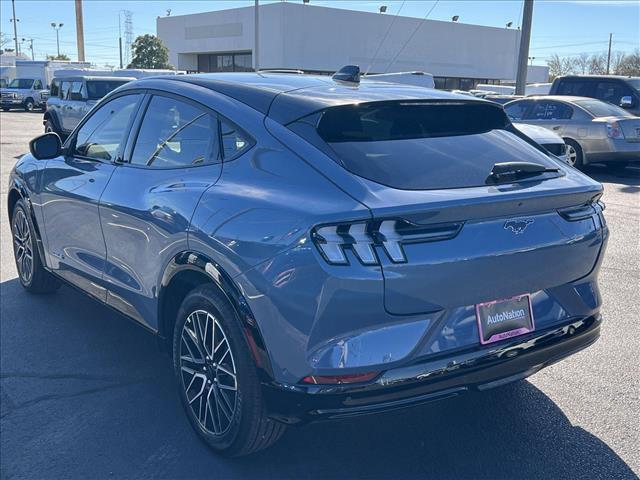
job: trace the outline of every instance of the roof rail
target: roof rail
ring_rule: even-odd
[[[260,73],[268,73],[289,74],[299,74],[301,75],[306,73],[302,70],[296,69],[261,69],[257,72]]]

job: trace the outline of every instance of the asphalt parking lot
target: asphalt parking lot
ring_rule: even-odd
[[[17,279],[6,212],[7,176],[16,159],[28,150],[28,141],[42,131],[41,113],[1,112],[0,117],[1,252],[0,391],[0,479],[141,478],[438,478],[566,478],[605,479],[638,478],[640,467],[640,168],[629,168],[622,174],[612,175],[607,169],[593,167],[588,173],[605,184],[606,216],[612,233],[600,278],[605,320],[602,337],[594,346],[515,385],[389,414],[290,429],[276,446],[250,457],[229,460],[212,454],[192,431],[181,409],[168,358],[157,350],[154,339],[137,326],[72,289],[64,286],[56,295],[36,296],[24,293]]]

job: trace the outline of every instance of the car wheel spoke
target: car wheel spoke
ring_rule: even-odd
[[[236,369],[231,346],[221,324],[212,313],[202,310],[196,310],[189,315],[183,326],[180,348],[180,366],[185,394],[188,406],[202,428],[214,435],[223,435],[229,428],[236,411],[238,390]]]

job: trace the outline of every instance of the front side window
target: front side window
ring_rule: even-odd
[[[75,141],[74,155],[98,160],[113,161],[121,156],[123,143],[140,98],[139,94],[120,96],[103,105],[93,112],[89,118],[78,131]]]
[[[69,95],[69,99],[72,100],[82,100],[82,94],[83,82],[81,81],[73,81],[70,88]]]
[[[50,95],[50,97],[58,97],[60,92],[60,90],[58,80],[53,80],[51,84]]]
[[[631,88],[621,82],[602,81],[597,83],[595,93],[595,98],[615,105],[619,105],[623,96],[632,96]]]
[[[68,99],[68,94],[71,86],[71,82],[67,81],[63,81],[61,82],[60,91],[60,98],[64,99]]]
[[[561,120],[570,119],[572,115],[572,108],[569,106],[562,103],[549,101],[538,101],[534,103],[533,107],[525,117],[527,120]]]
[[[219,161],[218,124],[217,116],[191,104],[172,98],[160,96],[154,96],[149,104],[140,128],[131,160],[131,164],[157,168],[169,168],[193,166],[214,163]]]
[[[512,120],[522,120],[528,109],[533,102],[525,100],[526,101],[518,101],[510,103],[505,105],[504,109],[508,116]]]
[[[41,80],[35,80],[34,85],[34,89],[37,90],[42,90],[43,88]]]

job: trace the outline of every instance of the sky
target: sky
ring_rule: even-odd
[[[610,33],[614,34],[612,50],[629,52],[640,47],[640,0],[535,0],[530,53],[535,65],[545,65],[548,58],[555,53],[561,56],[576,56],[582,53],[606,53]],[[83,0],[85,48],[87,60],[98,65],[116,65],[118,60],[119,12],[125,9],[131,11],[134,38],[140,34],[156,34],[156,17],[166,15],[169,8],[171,16],[253,5],[254,0],[190,0],[155,1]],[[459,15],[459,22],[498,27],[504,27],[507,22],[513,22],[513,29],[521,24],[523,0],[438,0],[397,0],[309,0],[314,5],[377,12],[380,5],[388,5],[387,15],[412,16],[422,18],[435,5],[428,19],[450,21],[452,16]],[[75,5],[73,0],[15,0],[18,34],[22,52],[30,55],[29,39],[33,39],[33,48],[36,60],[56,53],[56,32],[51,26],[52,22],[64,24],[60,31],[60,52],[66,54],[73,60],[77,59],[75,32]],[[0,29],[4,48],[13,48],[13,30],[11,0],[0,0]],[[260,0],[261,4],[284,0]],[[286,0],[297,4],[303,0]]]

